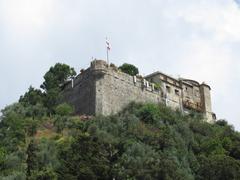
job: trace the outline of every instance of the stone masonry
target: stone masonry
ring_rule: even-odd
[[[93,60],[89,68],[83,71],[72,80],[72,82],[68,82],[65,86],[63,93],[65,101],[73,105],[77,114],[94,115],[101,114],[106,115],[113,114],[118,112],[132,101],[139,102],[143,102],[162,103],[175,109],[178,109],[183,112],[188,112],[192,110],[203,113],[205,119],[209,122],[213,122],[216,118],[211,108],[211,103],[210,86],[204,83],[200,84],[194,80],[184,79],[176,79],[160,72],[156,72],[144,77],[136,76],[131,76],[120,71],[114,66],[109,66],[104,60]]]

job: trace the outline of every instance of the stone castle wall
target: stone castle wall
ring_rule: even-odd
[[[83,73],[79,75],[74,79],[73,84],[70,82],[67,84],[63,92],[64,100],[74,106],[76,114],[81,114],[90,115],[95,114],[95,103],[96,105],[95,96],[95,77],[92,73],[91,69],[89,68]]]
[[[131,102],[143,102],[162,103],[175,109],[179,109],[186,112],[190,109],[196,110],[203,113],[209,122],[213,121],[212,116],[210,90],[209,85],[201,84],[201,86],[198,82],[191,80],[178,80],[164,74],[157,72],[143,78],[129,75],[119,71],[116,67],[108,65],[105,61],[100,60],[91,61],[91,66],[85,71],[80,73],[73,81],[73,83],[69,82],[66,86],[63,92],[64,99],[75,107],[76,113],[79,114],[93,115],[100,114],[107,115],[116,113]],[[155,87],[156,83],[161,83],[161,88],[157,90]]]
[[[71,81],[67,84],[63,92],[64,100],[74,106],[77,114],[81,114],[92,115],[100,114],[107,115],[118,112],[124,107],[133,101],[138,102],[150,102],[157,103],[161,102],[161,96],[160,91],[154,90],[151,86],[143,85],[143,79],[138,78],[136,77],[130,76],[117,70],[116,68],[108,66],[105,61],[94,61],[89,68],[80,74],[75,78],[73,82],[73,87]]]
[[[160,91],[154,89],[149,85],[143,83],[143,79],[131,76],[114,69],[110,67],[105,67],[107,70],[101,74],[101,78],[96,81],[96,114],[103,114],[107,115],[118,112],[124,107],[133,101],[138,102],[147,102],[160,103],[162,100]]]

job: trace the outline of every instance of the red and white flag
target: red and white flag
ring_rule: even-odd
[[[110,45],[109,41],[106,39],[106,46],[108,51],[110,51],[111,48]]]

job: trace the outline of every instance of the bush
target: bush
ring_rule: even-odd
[[[139,72],[138,68],[135,66],[131,64],[124,63],[123,65],[118,68],[121,70],[121,71],[130,75],[133,76],[137,75]]]
[[[227,126],[228,124],[226,120],[219,120],[215,122],[217,123],[216,124],[220,126]]]
[[[159,107],[157,105],[153,104],[147,104],[143,106],[139,109],[138,116],[139,117],[140,117],[142,121],[146,122],[144,123],[156,124],[157,121],[160,121],[160,114]]]
[[[74,112],[74,108],[70,105],[66,103],[61,103],[63,104],[58,105],[55,110],[57,115],[66,116],[70,115]]]
[[[55,120],[54,124],[54,128],[60,132],[64,129],[63,133],[53,137],[47,137],[41,138],[38,133],[34,136],[35,132],[40,128],[44,131],[44,122],[37,119],[29,118],[25,118],[26,110],[22,105],[18,103],[3,110],[0,123],[0,179],[6,180],[11,179],[32,179],[37,180],[60,179],[180,179],[195,179],[199,180],[204,179],[240,179],[239,175],[240,169],[240,134],[234,130],[232,126],[228,125],[223,121],[218,121],[214,125],[203,121],[202,117],[195,113],[185,115],[178,111],[174,111],[164,105],[156,104],[131,103],[119,113],[109,116],[97,116],[88,120],[81,120],[78,116],[74,117],[70,116],[73,111],[72,107],[66,103],[58,105],[55,110],[57,114],[46,120],[51,121]]]

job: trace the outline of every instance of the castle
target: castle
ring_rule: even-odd
[[[191,110],[199,112],[203,114],[207,122],[213,122],[216,118],[215,114],[212,111],[211,103],[210,86],[204,83],[200,84],[196,81],[188,79],[181,79],[183,78],[176,79],[160,72],[155,72],[144,77],[138,76],[131,76],[122,72],[115,66],[109,64],[102,60],[94,60],[88,69],[84,70],[64,86],[63,96],[65,101],[73,105],[77,114],[93,115],[100,114],[107,115],[119,112],[124,107],[133,101],[138,102],[143,102],[162,103],[174,109],[178,109],[183,112],[188,112]]]

